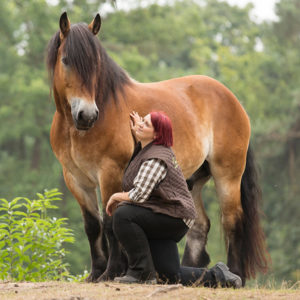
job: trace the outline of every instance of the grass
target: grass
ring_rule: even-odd
[[[240,299],[262,299],[269,300],[282,299],[300,300],[300,281],[289,287],[284,283],[280,289],[270,289],[265,287],[249,288],[245,288],[237,290],[231,289],[213,289],[198,287],[184,287],[180,285],[137,285],[119,284],[112,282],[99,283],[95,284],[60,282],[50,282],[40,282],[36,283],[30,282],[20,282],[16,283],[10,282],[6,282],[0,283],[0,300],[39,300],[43,299],[60,300],[92,300],[96,299],[107,300],[120,299],[124,300],[139,299],[148,299],[173,300],[177,299],[184,300],[196,299],[203,300],[217,299],[223,300]]]

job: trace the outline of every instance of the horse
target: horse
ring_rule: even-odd
[[[152,111],[164,111],[171,119],[173,126],[175,155],[191,190],[197,211],[197,219],[187,235],[182,265],[204,267],[209,264],[210,259],[206,249],[207,235],[210,228],[210,222],[204,208],[201,192],[204,184],[213,177],[221,209],[221,220],[224,231],[227,254],[227,261],[230,271],[240,276],[244,285],[246,280],[256,276],[257,272],[266,272],[268,264],[264,233],[260,224],[260,211],[259,204],[261,196],[253,154],[249,144],[251,131],[249,118],[245,110],[231,91],[215,79],[201,75],[194,75],[166,80],[159,82],[141,83],[133,79],[118,65],[110,58],[98,39],[97,35],[101,27],[101,19],[98,13],[90,24],[81,23],[71,24],[65,11],[60,17],[58,30],[50,40],[47,50],[47,66],[50,77],[51,91],[54,96],[56,108],[50,132],[50,140],[53,151],[62,166],[65,183],[80,205],[86,233],[89,241],[91,257],[91,272],[86,280],[93,282],[112,279],[123,272],[126,267],[126,258],[114,235],[112,228],[112,219],[105,212],[106,203],[113,193],[121,191],[122,176],[134,150],[135,140],[130,127],[130,112],[134,110],[142,116]],[[100,211],[96,190],[99,186],[103,212]]]

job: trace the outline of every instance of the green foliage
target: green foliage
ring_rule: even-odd
[[[48,210],[59,208],[52,202],[61,200],[60,197],[61,193],[54,189],[41,194],[37,193],[38,199],[32,200],[22,197],[18,197],[9,202],[5,198],[0,199],[0,259],[1,263],[0,272],[0,279],[4,280],[29,281],[35,281],[56,280],[70,277],[67,268],[67,264],[63,261],[67,252],[64,248],[64,243],[73,243],[74,241],[72,230],[65,228],[67,218],[57,218],[48,216]]]

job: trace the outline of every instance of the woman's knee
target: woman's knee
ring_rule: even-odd
[[[113,231],[117,228],[120,223],[122,223],[122,220],[126,219],[126,214],[127,216],[126,209],[123,208],[126,206],[119,206],[115,211],[113,215],[113,219],[112,223]]]
[[[117,207],[113,215],[113,220],[117,220],[123,218],[123,217],[126,213],[126,209],[123,208],[127,208],[123,205],[118,207]]]
[[[124,226],[124,223],[129,222],[131,222],[130,221],[132,217],[132,213],[130,205],[120,205],[115,211],[113,215],[113,220],[112,225],[114,233],[120,226]]]

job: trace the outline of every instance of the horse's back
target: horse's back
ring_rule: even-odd
[[[157,82],[139,84],[147,91],[153,105],[157,101],[161,104],[163,103],[172,104],[174,109],[180,109],[184,107],[186,112],[189,113],[189,108],[196,114],[202,112],[206,113],[206,118],[202,118],[203,121],[217,119],[219,120],[220,116],[230,115],[234,117],[240,117],[239,121],[249,123],[247,115],[241,104],[232,92],[224,85],[218,81],[210,77],[202,75],[191,75]]]

